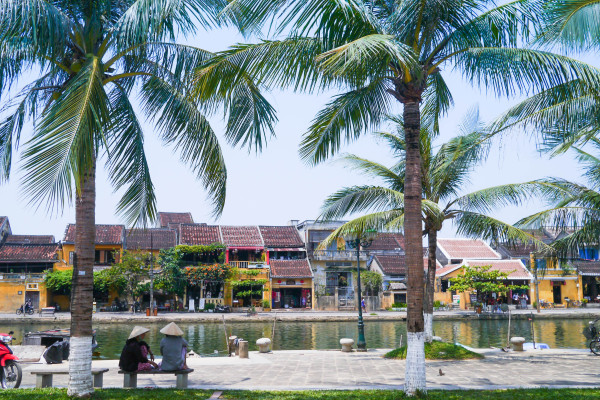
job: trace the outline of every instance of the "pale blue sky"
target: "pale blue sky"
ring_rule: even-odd
[[[225,141],[221,140],[228,169],[227,201],[223,215],[218,221],[211,218],[211,206],[201,185],[170,150],[165,148],[155,139],[151,125],[145,124],[147,154],[156,191],[159,211],[190,211],[197,222],[237,225],[281,225],[292,219],[315,219],[319,214],[320,206],[327,195],[344,186],[368,183],[366,179],[345,168],[339,163],[328,162],[316,167],[309,167],[300,161],[297,150],[302,136],[312,119],[334,92],[311,95],[304,95],[274,91],[266,94],[278,112],[277,135],[260,155],[250,154],[244,149],[232,149]],[[581,180],[579,166],[568,156],[550,160],[536,153],[534,143],[522,132],[514,132],[495,144],[489,158],[473,175],[472,183],[464,187],[465,192],[499,184],[524,181],[550,176]],[[20,194],[19,169],[14,168],[11,183],[0,186],[0,215],[8,215],[14,234],[54,234],[58,240],[62,239],[67,223],[74,222],[74,207],[67,208],[62,215],[49,216],[45,211],[32,208]],[[474,89],[457,74],[445,70],[447,80],[455,98],[455,106],[443,122],[440,143],[448,139],[456,132],[455,128],[467,111],[474,106],[479,106],[482,119],[489,122],[517,100],[498,99],[487,95],[484,90]],[[119,196],[113,193],[104,169],[100,168],[97,180],[96,223],[122,223],[114,213]],[[201,32],[186,42],[213,51],[224,49],[229,45],[244,39],[233,30]],[[384,145],[375,143],[369,135],[350,145],[344,146],[344,151],[389,164],[390,156]],[[512,223],[539,208],[539,204],[533,204],[499,210],[495,216]],[[217,115],[210,119],[216,132],[222,132],[222,123]],[[446,237],[454,236],[453,228],[447,226],[441,234]],[[26,138],[32,130],[25,128]]]

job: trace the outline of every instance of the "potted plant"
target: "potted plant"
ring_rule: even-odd
[[[472,304],[476,313],[479,314],[481,314],[482,310],[482,303],[480,302],[473,302]]]
[[[589,300],[585,298],[581,300],[581,306],[583,307],[587,307],[587,304]]]
[[[271,302],[268,300],[265,299],[262,301],[263,311],[271,311]]]

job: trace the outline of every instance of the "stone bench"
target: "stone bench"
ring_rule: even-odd
[[[36,375],[36,388],[41,388],[52,387],[53,375],[68,375],[69,373],[68,368],[53,369],[47,368],[39,369],[32,369],[28,370],[31,374]],[[92,368],[93,382],[93,388],[103,388],[103,374],[110,370],[107,368]]]
[[[54,316],[55,314],[55,307],[44,307],[40,309],[39,314],[40,317],[45,316]]]
[[[184,369],[186,370],[166,371],[159,370],[137,371],[129,372],[121,370],[117,373],[124,375],[124,379],[123,388],[137,388],[137,375],[151,375],[174,374],[176,377],[176,389],[187,389],[188,385],[188,375],[195,370],[191,369]]]

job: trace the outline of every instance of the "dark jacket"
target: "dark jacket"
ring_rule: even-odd
[[[119,362],[119,366],[121,370],[129,372],[137,371],[138,367],[138,363],[147,363],[148,359],[142,355],[141,348],[141,343],[134,338],[132,339],[128,339],[122,351]]]

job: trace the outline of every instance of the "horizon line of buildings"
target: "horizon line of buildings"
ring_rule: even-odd
[[[160,250],[182,245],[207,245],[219,243],[224,245],[225,263],[242,269],[259,268],[268,281],[262,297],[274,308],[309,308],[329,310],[355,309],[356,250],[347,249],[343,240],[317,251],[318,245],[344,221],[323,222],[291,220],[288,225],[273,226],[261,225],[244,226],[212,225],[194,222],[191,213],[159,212],[159,227],[144,229],[126,229],[124,225],[96,224],[96,249],[94,270],[100,270],[118,262],[124,251],[145,251],[157,254]],[[532,257],[535,250],[532,243],[524,243],[517,246],[499,246],[495,249],[480,239],[439,239],[438,242],[435,299],[465,308],[473,301],[469,293],[458,294],[448,291],[449,280],[461,272],[463,265],[476,266],[489,265],[508,274],[507,283],[528,286],[529,304],[535,297],[532,283],[534,278],[527,267],[534,263],[543,263],[546,272],[539,282],[540,299],[563,305],[567,300],[597,299],[599,290],[600,265],[597,248],[585,248],[581,260],[574,261],[574,271],[566,272],[552,260]],[[8,217],[0,217],[0,311],[15,311],[27,298],[38,308],[56,303],[68,307],[68,299],[48,293],[43,282],[43,275],[46,270],[71,268],[73,260],[75,224],[67,224],[63,239],[57,243],[53,235],[13,235]],[[377,272],[383,276],[383,294],[367,297],[370,309],[387,308],[393,304],[406,302],[406,270],[403,235],[398,233],[379,233],[369,248],[359,252],[361,269]],[[237,299],[233,289],[222,287],[218,289],[188,290],[182,302],[187,308],[192,298],[197,306],[200,298],[215,297],[213,301],[235,306],[248,306],[243,299]],[[567,233],[543,229],[536,233],[540,240],[549,243]],[[427,255],[424,253],[423,268],[427,269]],[[104,301],[109,304],[115,298],[109,298]]]

